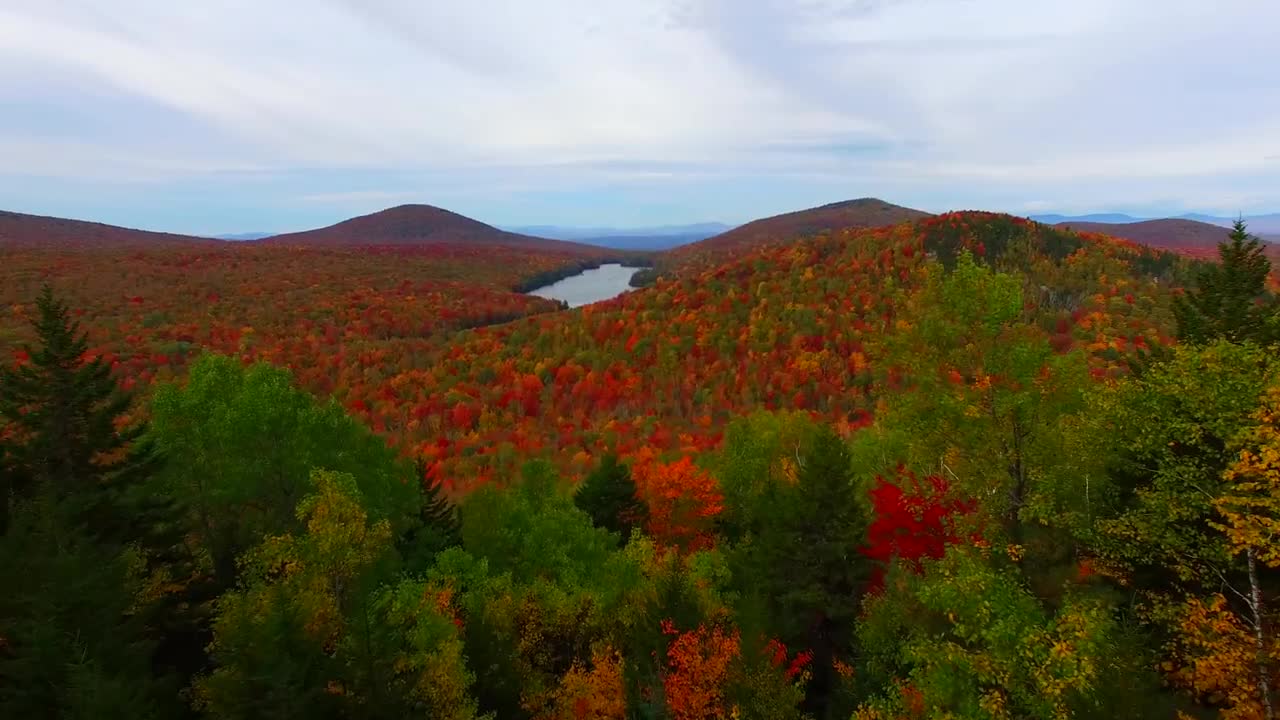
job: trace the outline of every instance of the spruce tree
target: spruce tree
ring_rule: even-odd
[[[140,604],[140,556],[150,561],[160,524],[151,512],[168,506],[163,496],[139,503],[124,493],[157,459],[138,439],[141,426],[117,433],[115,422],[128,408],[129,397],[119,392],[107,366],[98,360],[85,362],[86,338],[47,285],[38,297],[35,327],[40,349],[24,348],[31,361],[16,368],[0,368],[0,506],[4,537],[0,537],[0,578],[4,578],[0,602],[0,717],[153,717],[166,698],[176,698],[176,686],[156,677],[152,663],[155,645],[145,627],[152,608]],[[171,546],[176,540],[170,536],[160,541]]]
[[[8,530],[10,522],[10,507],[15,486],[14,469],[9,461],[10,452],[5,440],[9,427],[0,427],[0,538],[4,537]]]
[[[460,528],[456,506],[441,492],[441,483],[425,481],[426,469],[424,461],[420,458],[415,462],[416,474],[419,482],[423,482],[423,494],[420,515],[422,526],[433,528],[438,537],[444,542],[446,547],[460,544]]]
[[[592,519],[593,525],[620,534],[623,546],[629,541],[633,528],[644,523],[647,513],[646,507],[637,497],[636,488],[628,467],[620,462],[616,454],[610,453],[604,456],[596,469],[588,475],[574,495],[574,504]]]
[[[422,492],[417,521],[398,541],[397,546],[409,572],[425,572],[433,564],[436,554],[448,548],[461,545],[461,528],[456,506],[444,495],[438,482],[432,482],[426,477],[427,467],[422,457],[414,460],[414,482],[420,484]]]
[[[0,641],[0,718],[152,718],[162,716],[162,709],[176,710],[178,687],[172,678],[157,677],[151,661],[154,644],[135,605],[142,588],[132,556],[114,545],[101,543],[72,525],[58,502],[45,492],[23,502],[7,535],[0,539]]]
[[[31,361],[18,367],[0,367],[0,416],[9,426],[10,446],[2,469],[8,489],[3,516],[7,518],[10,504],[42,487],[68,506],[73,520],[96,536],[121,536],[136,518],[122,518],[117,508],[128,486],[153,468],[158,459],[147,443],[139,441],[146,428],[142,423],[117,431],[116,421],[129,407],[131,396],[120,391],[101,357],[86,361],[87,338],[62,302],[55,298],[51,288],[46,284],[37,300],[37,317],[33,323],[40,347],[23,346]]]
[[[843,439],[831,428],[823,427],[808,441],[800,457],[795,482],[782,481],[769,486],[759,500],[770,511],[759,513],[759,526],[749,540],[737,548],[744,593],[764,620],[766,633],[793,648],[807,648],[813,652],[813,676],[807,688],[806,709],[818,717],[828,717],[836,684],[831,661],[838,656],[849,656],[853,630],[871,570],[871,561],[858,550],[866,544],[867,518],[853,474],[852,459]]]
[[[1220,338],[1233,342],[1251,341],[1266,346],[1280,341],[1280,318],[1276,317],[1280,306],[1265,286],[1272,267],[1262,242],[1249,234],[1244,220],[1237,220],[1227,241],[1220,243],[1218,247],[1220,262],[1203,267],[1195,287],[1176,300],[1174,308],[1179,340],[1191,344],[1206,344]]]

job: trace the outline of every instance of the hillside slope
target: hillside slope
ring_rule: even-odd
[[[261,241],[274,244],[333,246],[455,244],[506,246],[585,255],[599,253],[599,248],[584,244],[536,237],[507,232],[468,217],[437,207],[421,204],[398,206],[370,214],[353,218],[322,228],[272,236]]]
[[[1155,248],[1164,249],[1190,257],[1212,259],[1217,257],[1217,244],[1227,240],[1230,231],[1220,226],[1189,219],[1162,219],[1128,223],[1064,222],[1056,226],[1084,232],[1095,232],[1132,241]],[[1267,246],[1267,253],[1273,260],[1280,259],[1280,246]]]
[[[572,476],[585,471],[602,451],[689,453],[716,447],[728,420],[757,409],[805,410],[848,429],[868,421],[878,395],[894,382],[892,369],[881,366],[879,347],[904,321],[901,304],[920,288],[931,257],[951,265],[961,249],[1033,273],[1027,284],[1039,290],[1030,300],[1043,306],[1043,331],[1059,351],[1082,346],[1091,352],[1098,374],[1116,371],[1122,354],[1168,338],[1168,288],[1183,260],[1130,243],[1071,233],[1007,216],[982,213],[953,213],[910,224],[833,233],[757,250],[705,271],[678,273],[659,280],[655,286],[577,311],[549,314],[464,333],[411,368],[385,377],[380,387],[344,381],[342,401],[373,427],[435,462],[435,473],[458,490],[510,476],[517,458],[553,452]],[[383,387],[395,388],[395,402],[384,401]]]
[[[852,228],[871,228],[918,220],[929,217],[929,213],[895,205],[873,198],[860,198],[782,214],[756,220],[715,236],[670,250],[664,257],[668,266],[706,266],[758,248],[789,242],[797,238]]]
[[[218,244],[217,240],[174,234],[132,229],[102,223],[12,212],[0,210],[0,245],[119,246],[160,245],[180,245],[185,246]]]

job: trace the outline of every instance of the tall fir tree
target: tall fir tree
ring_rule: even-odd
[[[1201,271],[1195,287],[1176,299],[1174,309],[1180,341],[1200,345],[1220,338],[1236,343],[1250,341],[1265,346],[1280,342],[1280,302],[1265,286],[1272,267],[1260,240],[1249,234],[1244,220],[1237,220],[1227,241],[1218,244],[1220,263],[1206,265]]]
[[[743,576],[751,584],[743,589],[749,601],[766,621],[765,630],[791,647],[806,648],[813,652],[813,676],[807,688],[806,710],[819,718],[849,715],[834,700],[837,684],[832,661],[851,657],[850,642],[864,592],[871,574],[871,562],[858,550],[866,544],[867,517],[853,477],[852,459],[843,439],[830,427],[821,427],[798,453],[794,479],[773,483],[759,496],[758,528],[738,550]]]
[[[433,528],[440,538],[446,542],[446,546],[460,545],[460,524],[455,505],[442,493],[441,483],[431,481],[427,476],[427,468],[423,459],[419,458],[415,462],[415,476],[423,485],[423,494],[420,515],[422,526]]]
[[[0,463],[0,585],[0,717],[86,718],[112,716],[155,717],[176,698],[177,689],[162,669],[157,675],[147,621],[155,609],[142,600],[141,560],[156,560],[151,551],[177,542],[154,512],[168,507],[167,498],[125,492],[157,462],[157,456],[138,440],[142,427],[117,431],[117,419],[128,410],[129,396],[119,392],[108,367],[99,360],[84,361],[88,342],[47,285],[38,297],[35,328],[40,348],[24,347],[30,362],[0,369]]]
[[[620,461],[616,454],[608,453],[602,459],[598,467],[588,475],[573,497],[575,505],[592,519],[593,525],[619,534],[623,545],[627,545],[634,527],[643,525],[646,519],[647,510],[644,504],[637,496],[636,488],[628,466]]]
[[[425,571],[431,566],[437,553],[449,548],[461,545],[461,529],[457,508],[443,493],[440,483],[428,478],[427,465],[421,457],[414,460],[414,481],[421,484],[422,494],[417,520],[398,540],[398,548],[410,572]]]
[[[31,361],[20,366],[0,368],[0,417],[9,425],[10,445],[2,472],[8,485],[1,520],[6,526],[11,504],[42,485],[60,501],[66,503],[75,521],[96,536],[122,537],[137,518],[127,518],[117,511],[128,487],[152,469],[159,459],[148,443],[139,440],[146,430],[142,423],[117,429],[117,420],[127,412],[132,398],[118,388],[108,367],[99,356],[86,361],[87,336],[46,284],[37,299],[37,317],[33,323],[40,347],[23,346]]]

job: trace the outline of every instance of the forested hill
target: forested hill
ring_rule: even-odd
[[[184,235],[146,231],[120,227],[101,223],[20,213],[0,210],[0,247],[26,246],[47,247],[83,247],[116,248],[127,246],[158,246],[178,244],[188,246],[206,246],[216,244],[215,240]]]
[[[307,231],[274,235],[260,242],[289,245],[326,245],[333,246],[455,244],[503,246],[590,256],[601,252],[598,247],[573,242],[535,237],[505,231],[445,209],[423,204],[411,204],[398,206],[343,221],[330,226]]]
[[[1124,223],[1084,222],[1062,222],[1058,226],[1083,232],[1099,233],[1126,239],[1149,246],[1168,250],[1191,257],[1209,259],[1217,257],[1218,245],[1229,240],[1231,229],[1200,221],[1179,218],[1152,220]],[[1263,244],[1264,251],[1273,261],[1280,258],[1280,246],[1273,241]]]
[[[1001,214],[953,213],[890,227],[844,231],[763,249],[706,271],[678,273],[651,288],[573,312],[542,316],[464,334],[409,371],[395,372],[385,365],[360,371],[366,383],[339,380],[339,397],[372,425],[437,462],[442,476],[462,487],[501,477],[529,454],[552,453],[567,471],[583,473],[606,448],[632,451],[703,451],[716,447],[728,419],[757,408],[807,410],[847,428],[867,422],[880,391],[895,384],[882,350],[924,285],[931,256],[950,268],[962,250],[1024,278],[1031,317],[1057,349],[1085,348],[1097,373],[1117,373],[1122,355],[1168,340],[1170,280],[1178,278],[1188,262],[1170,254],[1099,237],[1085,237]]]
[[[789,242],[797,238],[849,229],[877,227],[918,220],[930,216],[926,212],[891,204],[875,198],[859,198],[781,214],[752,221],[714,236],[670,250],[664,256],[664,266],[675,267],[697,266],[706,267],[772,244]]]

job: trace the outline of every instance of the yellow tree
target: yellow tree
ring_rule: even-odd
[[[394,564],[393,533],[388,520],[370,521],[352,475],[316,469],[311,476],[316,490],[297,505],[297,516],[304,529],[297,533],[266,537],[260,546],[241,558],[245,583],[219,600],[210,652],[217,667],[195,683],[196,702],[210,717],[345,717],[358,710],[363,717],[406,717],[423,710],[433,717],[461,720],[475,718],[475,704],[466,693],[472,678],[465,666],[448,590],[410,581],[384,586]]]
[[[1232,554],[1244,557],[1249,587],[1244,592],[1227,585],[1244,603],[1247,612],[1243,618],[1227,617],[1225,599],[1220,598],[1199,612],[1193,606],[1189,617],[1203,616],[1210,621],[1204,625],[1221,628],[1208,636],[1218,642],[1203,640],[1199,646],[1210,655],[1249,658],[1247,675],[1230,671],[1235,664],[1209,659],[1196,664],[1210,674],[1215,670],[1239,682],[1252,675],[1257,698],[1242,698],[1232,705],[1243,709],[1256,706],[1267,719],[1274,718],[1275,712],[1272,702],[1274,663],[1280,649],[1269,627],[1267,606],[1259,576],[1259,563],[1273,569],[1280,566],[1280,545],[1276,542],[1280,529],[1280,386],[1271,386],[1255,416],[1257,424],[1244,434],[1243,448],[1238,459],[1225,471],[1222,492],[1214,504],[1222,518],[1210,524],[1225,534]],[[1240,646],[1245,639],[1252,648],[1246,653]],[[1228,690],[1227,697],[1240,697],[1241,693]],[[1201,675],[1195,678],[1203,683],[1205,678]]]
[[[1277,561],[1266,531],[1274,519],[1276,390],[1280,381],[1272,354],[1254,345],[1219,342],[1204,347],[1181,346],[1138,378],[1120,382],[1112,391],[1098,394],[1094,407],[1100,420],[1097,449],[1111,457],[1110,494],[1116,499],[1113,515],[1095,522],[1094,547],[1102,561],[1132,584],[1134,596],[1146,598],[1155,619],[1170,623],[1173,662],[1165,667],[1175,681],[1213,703],[1226,705],[1235,716],[1275,718],[1265,595],[1258,564]]]

